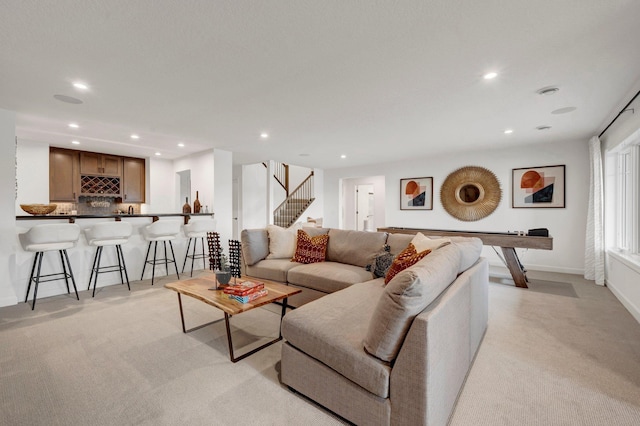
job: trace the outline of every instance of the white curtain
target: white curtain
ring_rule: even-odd
[[[605,281],[604,260],[604,244],[603,183],[602,162],[601,145],[599,137],[595,136],[589,140],[590,164],[590,186],[585,247],[585,252],[584,277],[590,280],[594,280],[597,285],[604,285]]]

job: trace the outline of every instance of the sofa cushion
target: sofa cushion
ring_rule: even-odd
[[[373,259],[381,247],[385,244],[386,238],[386,233],[378,232],[369,232],[332,229],[329,230],[329,240],[326,260],[363,267],[372,263]]]
[[[483,241],[476,237],[450,237],[452,244],[454,244],[460,248],[462,257],[460,267],[458,271],[460,273],[464,272],[478,261],[483,247]]]
[[[299,263],[293,262],[289,259],[264,259],[251,266],[247,265],[246,272],[248,276],[286,283],[287,281],[287,277],[288,271],[300,265]]]
[[[241,232],[241,246],[243,258],[246,265],[253,265],[259,261],[265,259],[269,253],[269,249],[268,234],[266,229],[246,229]]]
[[[303,230],[301,229],[297,231],[297,240],[295,252],[292,261],[307,264],[312,263],[321,262],[325,261],[327,245],[329,237],[327,234],[312,237]]]
[[[432,253],[430,249],[418,252],[412,242],[408,247],[395,257],[385,277],[385,284],[389,283],[397,274],[416,263],[430,253]]]
[[[330,294],[287,313],[282,321],[282,335],[291,345],[326,365],[368,391],[382,398],[389,398],[390,366],[365,352],[361,346],[373,311],[380,296],[384,291],[382,279],[359,283],[337,293]]]
[[[437,296],[455,280],[461,261],[460,248],[453,243],[431,253],[415,264],[396,275],[387,285],[375,309],[364,340],[364,348],[371,354],[385,361],[393,361],[397,355],[414,317],[427,307]]]
[[[284,258],[291,259],[295,253],[296,241],[298,226],[294,226],[289,228],[284,228],[274,225],[267,225],[267,231],[269,239],[269,253],[266,259],[279,259]]]
[[[346,288],[353,284],[371,280],[373,278],[372,273],[361,267],[333,262],[325,261],[326,262],[307,264],[295,264],[296,266],[288,271],[287,275],[287,279],[289,283],[304,287],[310,288],[327,293],[331,293]]]
[[[419,232],[416,233],[411,242],[415,247],[416,251],[420,252],[428,249],[431,250],[435,250],[443,246],[451,243],[451,240],[448,238],[430,238]]]

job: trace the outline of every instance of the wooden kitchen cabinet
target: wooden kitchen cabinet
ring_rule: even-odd
[[[79,193],[79,186],[80,182],[79,173],[79,152],[74,150],[70,150],[58,148],[50,148],[50,160],[49,169],[50,180],[49,195],[50,201],[67,202],[75,202]]]
[[[141,202],[145,202],[145,160],[137,158],[129,158],[125,157],[123,160],[123,174],[122,197],[124,203]]]
[[[84,175],[105,176],[122,176],[122,157],[104,154],[88,152],[80,152],[80,174]]]

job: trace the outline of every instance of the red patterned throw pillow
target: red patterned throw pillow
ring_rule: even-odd
[[[307,264],[325,261],[327,245],[329,237],[329,235],[327,234],[311,237],[303,230],[297,230],[297,244],[295,254],[291,261]]]
[[[414,245],[411,242],[402,252],[397,255],[387,273],[385,279],[385,284],[389,283],[394,276],[405,269],[413,265],[430,253],[431,252],[430,248],[419,253],[417,251]]]

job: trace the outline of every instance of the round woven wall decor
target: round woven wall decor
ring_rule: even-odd
[[[502,194],[499,181],[492,171],[482,167],[472,166],[465,166],[449,174],[442,185],[440,192],[440,200],[445,210],[451,215],[463,221],[476,221],[490,215],[497,207],[501,199]]]

